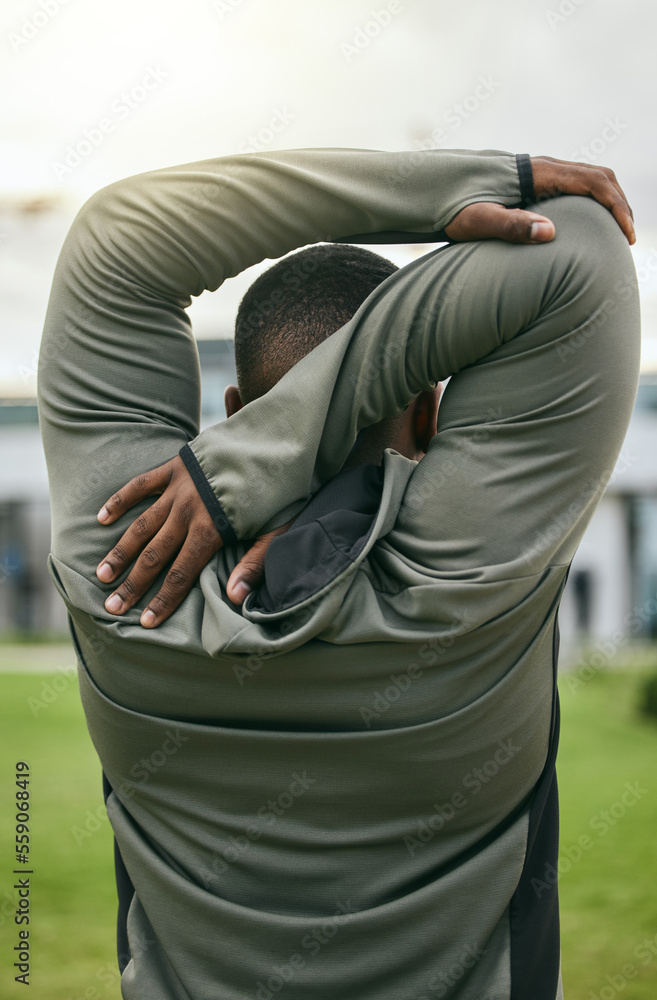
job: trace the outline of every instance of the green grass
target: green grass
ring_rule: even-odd
[[[69,647],[45,644],[32,647],[6,645],[0,654],[5,669],[23,672],[0,674],[3,696],[0,700],[0,832],[2,844],[0,874],[0,995],[7,1000],[27,996],[35,1000],[120,1000],[115,960],[115,901],[111,834],[108,822],[93,815],[102,803],[100,768],[85,727],[75,678],[65,669],[74,661]],[[634,668],[624,672],[601,672],[574,689],[565,677],[561,684],[562,724],[559,770],[561,809],[561,897],[563,972],[566,1000],[613,1000],[653,1000],[657,992],[657,956],[639,950],[645,938],[653,942],[657,953],[657,849],[657,721],[641,717],[635,709],[641,672]],[[25,758],[31,766],[33,894],[30,944],[33,956],[30,991],[14,982],[10,956],[18,938],[13,918],[12,893],[14,818],[12,799],[15,761]],[[622,805],[621,794],[638,781],[640,798],[632,805]],[[88,823],[93,832],[77,845],[72,829]],[[602,809],[618,813],[610,826],[601,815]],[[579,860],[575,850],[581,837],[589,838]],[[34,673],[39,666],[51,673]]]
[[[0,995],[7,1000],[25,996],[38,1000],[120,1000],[115,943],[115,899],[111,829],[105,815],[93,816],[102,804],[101,770],[86,730],[75,676],[61,672],[45,674],[2,674],[0,706],[0,840],[2,844],[0,876],[0,944]],[[18,943],[18,928],[14,922],[15,898],[12,870],[18,867],[13,849],[15,818],[13,802],[15,762],[22,759],[30,764],[31,815],[31,854],[32,882],[30,936],[32,963],[29,990],[14,981],[13,949]],[[52,659],[63,666],[72,662],[71,650],[61,646]],[[71,828],[77,827],[86,832],[86,823],[94,832],[77,843]],[[38,662],[39,650],[35,647],[31,657]]]
[[[640,716],[636,708],[641,673],[600,672],[576,688],[565,677],[561,683],[562,727],[558,766],[561,816],[560,885],[564,992],[567,1000],[592,1000],[591,994],[605,1000],[617,995],[626,1000],[653,1000],[657,992],[657,849],[657,721]],[[580,859],[572,849],[581,837],[589,837]],[[639,797],[627,794],[625,804],[621,799],[627,784],[635,787]],[[655,946],[653,954],[641,946],[645,938]]]

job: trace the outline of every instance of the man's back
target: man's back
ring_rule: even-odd
[[[520,997],[533,976],[533,998],[556,996],[559,957],[556,891],[544,888],[545,865],[556,853],[556,613],[570,560],[620,449],[636,385],[636,326],[629,342],[620,337],[625,323],[636,323],[631,262],[613,221],[599,206],[567,198],[549,207],[560,236],[550,246],[531,248],[471,243],[434,254],[387,280],[346,327],[306,358],[267,395],[208,436],[230,481],[222,495],[227,512],[239,501],[240,444],[244,477],[273,446],[288,460],[287,475],[262,488],[242,518],[273,517],[304,494],[310,470],[297,456],[317,455],[313,475],[328,483],[313,499],[304,523],[278,540],[264,589],[248,600],[242,615],[225,600],[223,586],[245,546],[228,547],[214,557],[177,613],[151,634],[140,628],[136,610],[117,622],[103,607],[104,591],[89,574],[107,545],[92,517],[107,493],[139,470],[168,458],[194,433],[194,388],[175,397],[173,387],[193,366],[193,349],[181,339],[175,359],[158,357],[151,383],[163,386],[148,415],[126,406],[132,383],[99,389],[107,371],[78,358],[77,394],[62,390],[62,372],[47,354],[42,364],[41,411],[53,490],[54,537],[52,571],[69,609],[81,664],[81,690],[90,730],[113,791],[107,806],[136,893],[128,923],[133,959],[122,979],[125,997],[271,997]],[[334,484],[364,412],[382,414],[442,375],[452,374],[432,447],[419,465],[387,452],[382,475],[341,473],[343,489]],[[116,212],[110,200],[84,223],[88,267],[104,273],[108,315],[134,270],[114,268],[116,238],[88,240],[132,198],[129,184]],[[68,448],[72,471],[101,458],[102,482],[70,489],[60,464]],[[622,308],[601,305],[612,280],[629,290]],[[401,331],[403,354],[386,360],[382,347],[391,330]],[[139,279],[133,332],[153,293]],[[202,434],[191,449],[213,485]],[[130,338],[100,351],[118,365]],[[89,402],[99,391],[107,395],[94,416]],[[290,588],[288,565],[305,586]]]

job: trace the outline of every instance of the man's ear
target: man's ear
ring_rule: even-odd
[[[244,407],[240,395],[239,391],[237,386],[230,384],[225,391],[225,406],[227,418],[229,418]]]
[[[443,383],[439,382],[434,389],[423,391],[414,401],[413,425],[417,449],[421,454],[426,454],[430,443],[437,431],[437,420],[439,404],[444,387]]]

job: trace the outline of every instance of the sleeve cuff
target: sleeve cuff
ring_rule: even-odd
[[[186,443],[180,451],[179,454],[189,473],[212,519],[214,525],[220,534],[224,545],[233,544],[238,540],[234,530],[219,501],[216,497],[199,463],[190,446]]]
[[[535,199],[533,173],[529,154],[521,153],[523,154],[516,154],[516,161],[520,188],[521,202],[521,207],[534,203]]]

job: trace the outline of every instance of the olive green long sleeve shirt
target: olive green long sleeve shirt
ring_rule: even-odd
[[[121,982],[127,1000],[286,998],[554,1000],[560,990],[557,896],[546,875],[556,858],[556,614],[570,560],[614,467],[637,390],[639,342],[636,278],[625,239],[608,211],[586,198],[560,198],[542,205],[558,233],[549,245],[520,246],[491,241],[443,248],[396,272],[372,293],[350,322],[307,356],[269,392],[227,421],[199,433],[199,361],[185,310],[194,296],[252,264],[307,243],[383,231],[438,233],[467,203],[488,200],[512,206],[524,200],[515,156],[503,152],[301,150],[216,159],[131,177],[100,192],[82,209],[64,245],[53,283],[39,370],[39,410],[51,486],[53,535],[50,571],[68,609],[79,657],[81,692],[91,735],[113,790],[107,809],[135,891],[127,924],[132,956]],[[139,615],[163,578],[121,619],[107,613],[95,568],[146,502],[107,528],[95,521],[101,503],[127,480],[181,452],[227,541],[177,611],[155,631],[141,629]],[[388,451],[381,471],[340,472],[360,428],[400,411],[416,393],[449,375],[436,436],[420,464]],[[305,509],[296,526],[274,546],[265,587],[237,610],[225,597],[225,582],[252,535]]]

